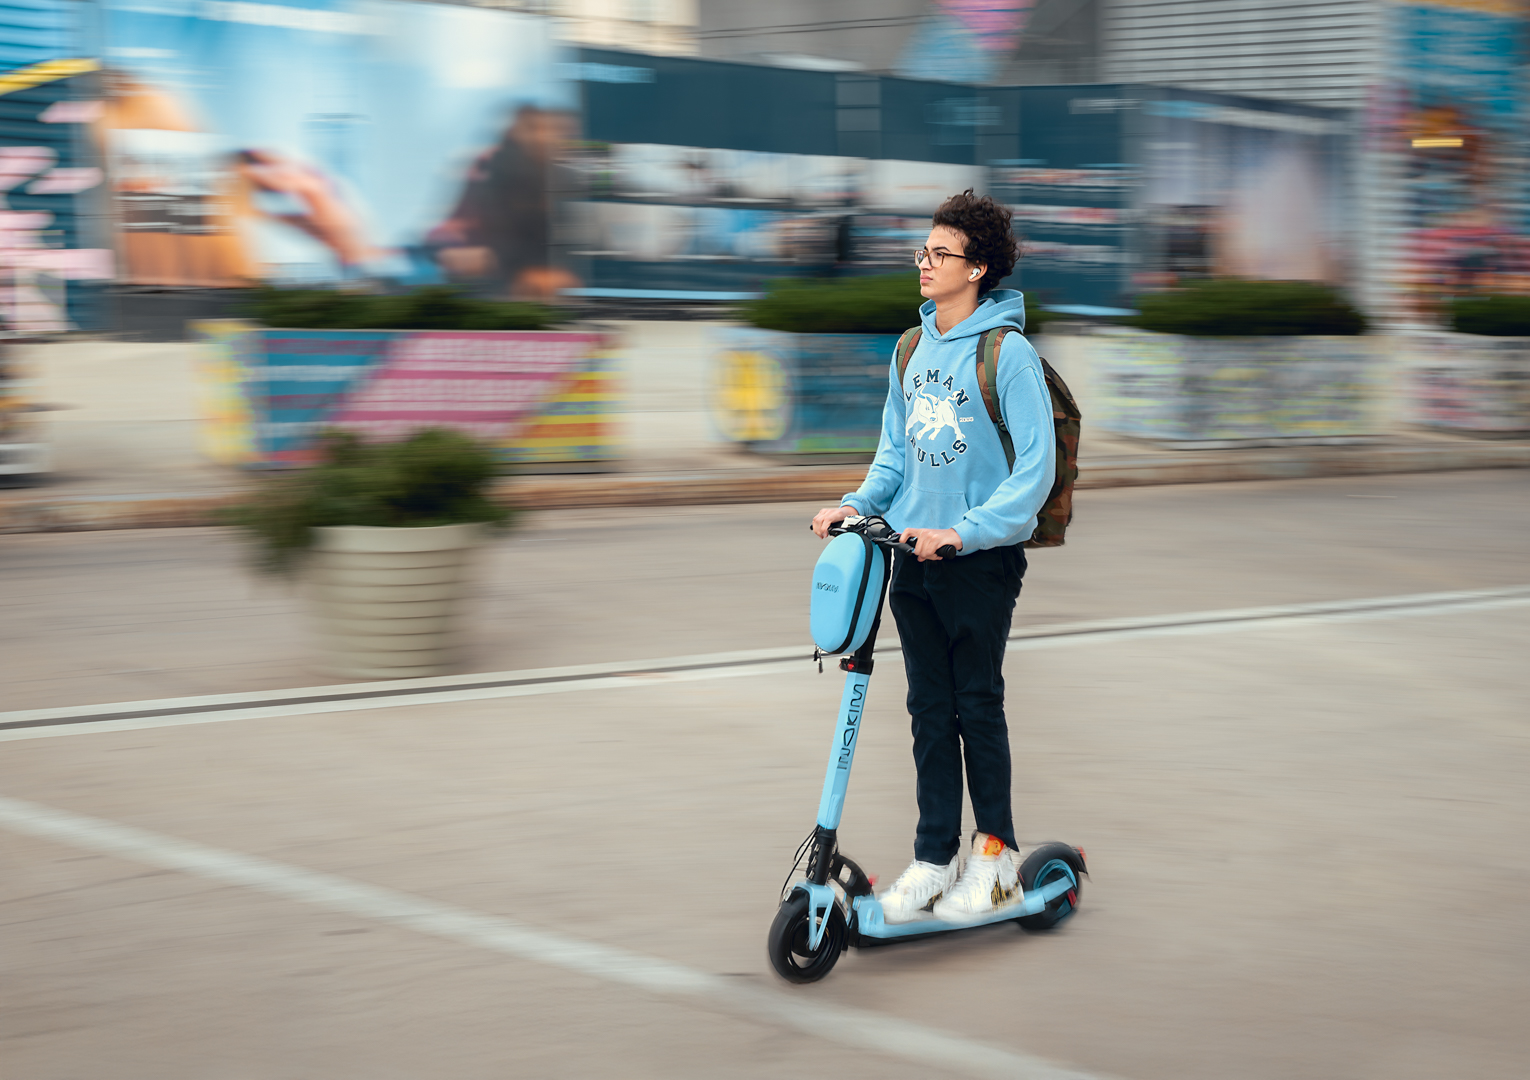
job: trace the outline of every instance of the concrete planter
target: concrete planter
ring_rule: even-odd
[[[1422,426],[1483,437],[1508,437],[1530,432],[1530,338],[1503,338],[1443,332],[1419,332],[1406,336],[1409,377],[1409,420]]]
[[[1189,445],[1218,445],[1342,439],[1382,434],[1387,428],[1384,379],[1372,340],[1362,337],[1289,337],[1199,338],[1124,328],[1103,328],[1086,338],[1091,402],[1086,408],[1086,424],[1124,435]]]
[[[351,678],[378,679],[434,676],[449,672],[460,649],[460,610],[469,591],[473,554],[483,538],[483,527],[476,523],[424,528],[393,528],[358,526],[329,527],[316,530],[319,540],[304,568],[304,586],[315,618],[323,667],[329,673]]]

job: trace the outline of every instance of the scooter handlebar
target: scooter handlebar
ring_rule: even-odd
[[[912,555],[915,551],[914,545],[901,541],[899,533],[894,531],[884,523],[874,524],[868,528],[845,528],[837,523],[829,526],[827,531],[829,536],[836,536],[846,533],[858,533],[865,536],[876,544]],[[959,551],[952,545],[944,545],[936,553],[941,559],[955,557]]]
[[[902,542],[898,534],[884,524],[874,525],[869,528],[845,528],[836,523],[829,526],[827,532],[830,537],[848,533],[863,535],[877,545],[911,554],[915,551],[913,545]]]

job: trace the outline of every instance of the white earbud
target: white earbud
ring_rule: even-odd
[[[976,281],[981,275],[981,270],[974,269],[969,276],[969,281]]]

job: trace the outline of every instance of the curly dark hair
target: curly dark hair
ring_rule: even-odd
[[[932,217],[932,224],[952,229],[966,237],[966,253],[969,259],[986,264],[989,269],[979,283],[979,296],[985,295],[1013,271],[1019,256],[1019,246],[1012,229],[1012,212],[986,195],[978,197],[971,188],[951,197],[941,204]]]

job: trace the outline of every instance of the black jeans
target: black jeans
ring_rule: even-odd
[[[963,761],[977,828],[1016,848],[1011,807],[1011,759],[1005,714],[1002,665],[1012,616],[1027,564],[1023,549],[1014,545],[926,563],[897,552],[889,599],[901,639],[909,690],[906,704],[911,715],[919,813],[914,858],[944,866],[961,848]]]

